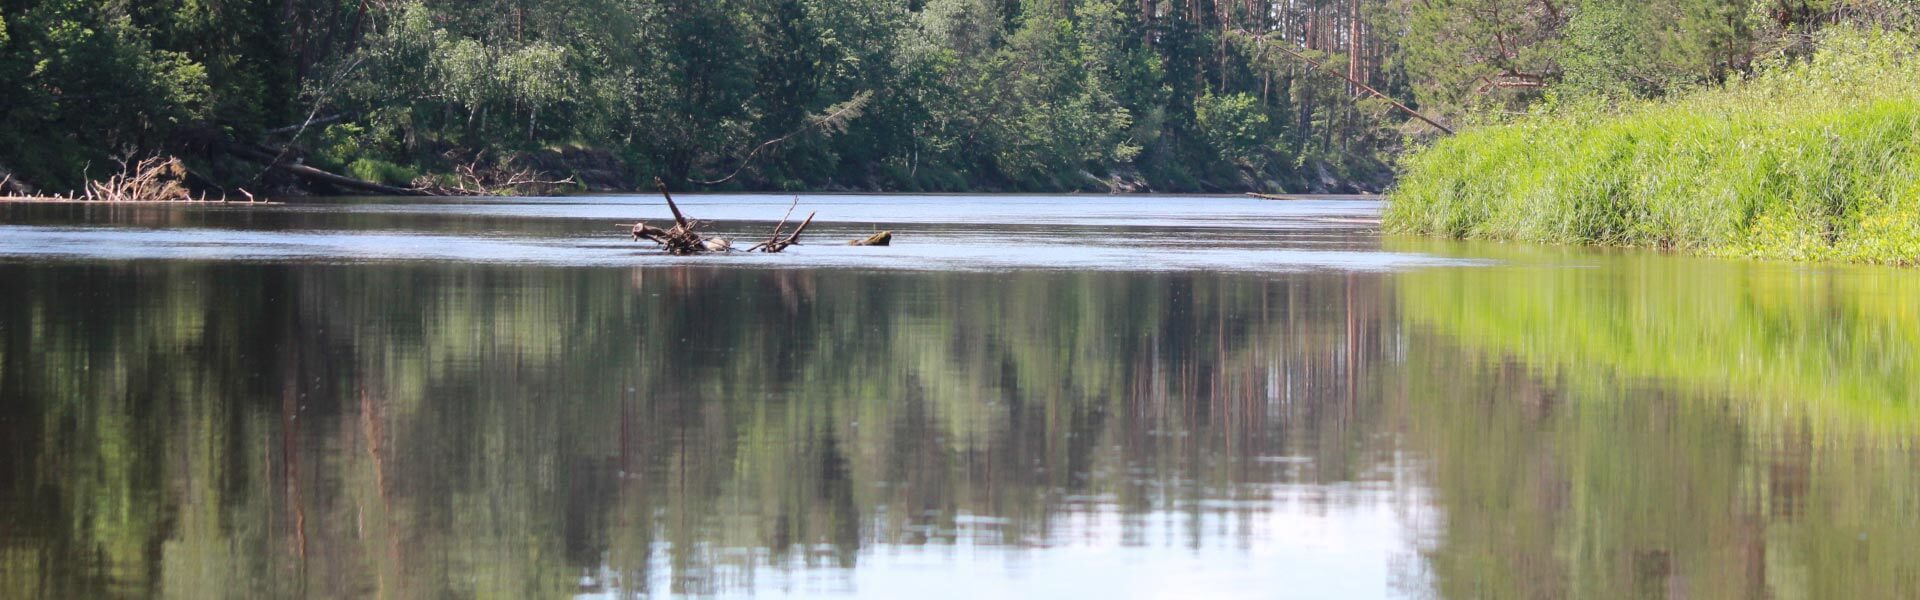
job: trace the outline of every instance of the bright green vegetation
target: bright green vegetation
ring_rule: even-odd
[[[257,145],[323,169],[394,185],[445,178],[462,166],[537,171],[599,189],[631,189],[660,174],[677,187],[701,189],[1068,190],[1146,189],[1174,191],[1381,189],[1391,178],[1394,154],[1434,131],[1252,36],[1285,45],[1443,120],[1478,111],[1526,109],[1549,89],[1561,97],[1653,97],[1749,72],[1757,56],[1798,52],[1799,34],[1832,22],[1898,23],[1920,11],[1910,0],[1466,0],[1412,3],[1386,0],[524,0],[509,2],[279,0],[137,3],[70,0],[0,2],[0,172],[45,191],[69,191],[129,160],[166,152],[186,158],[202,191],[244,187],[271,193],[299,192],[299,182],[219,150],[222,139]]]
[[[168,2],[0,0],[0,170],[47,191],[71,190],[127,159],[168,152],[185,158],[207,188],[297,192],[297,182],[221,151],[217,140],[254,144],[327,170],[390,184],[442,178],[464,166],[539,171],[602,189],[631,189],[661,175],[681,189],[1102,190],[1208,191],[1381,189],[1391,180],[1394,155],[1436,131],[1273,46],[1290,48],[1444,121],[1483,110],[1525,110],[1549,89],[1561,97],[1656,96],[1750,72],[1757,56],[1797,53],[1800,34],[1832,22],[1898,23],[1920,11],[1911,0],[1451,0],[546,0],[485,1],[235,0]]]
[[[1755,75],[1721,86],[1608,108],[1592,102],[1557,106],[1509,122],[1477,128],[1439,142],[1409,157],[1385,218],[1388,229],[1403,233],[1571,244],[1651,246],[1720,255],[1905,264],[1920,262],[1920,38],[1906,34],[1833,30],[1821,35],[1819,49],[1809,60],[1783,60],[1761,67]]]
[[[1597,267],[1529,266],[1541,262],[1542,255],[1515,250],[1495,255],[1515,265],[1484,269],[1433,270],[1407,274],[1402,280],[1399,308],[1410,323],[1447,335],[1491,355],[1518,358],[1565,385],[1600,393],[1624,380],[1658,381],[1695,395],[1742,397],[1755,421],[1773,427],[1794,423],[1824,430],[1871,431],[1908,437],[1920,432],[1920,307],[1911,301],[1920,291],[1920,281],[1898,268],[1840,265],[1812,270],[1774,263],[1729,262],[1641,253],[1618,257],[1582,256]]]

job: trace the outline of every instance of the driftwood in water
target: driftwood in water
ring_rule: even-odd
[[[656,183],[674,217],[675,225],[669,229],[662,229],[642,223],[633,224],[630,232],[636,241],[643,239],[653,241],[663,246],[670,254],[683,256],[708,252],[723,252],[731,250],[731,243],[723,238],[707,238],[697,231],[702,223],[686,218],[672,198],[668,188],[662,180],[655,178]]]
[[[635,241],[646,240],[659,244],[671,254],[683,256],[711,252],[731,252],[733,248],[731,241],[724,238],[704,236],[699,230],[703,223],[687,217],[680,209],[663,181],[654,179],[674,218],[674,227],[664,229],[643,223],[620,224],[619,227],[628,228]],[[786,227],[798,203],[797,197],[766,239],[748,248],[748,252],[778,253],[800,243],[800,238],[818,213],[812,212],[796,227],[789,231]],[[892,232],[882,232],[863,240],[854,241],[852,245],[883,246],[890,244]]]
[[[652,241],[661,245],[672,255],[689,255],[710,252],[727,252],[732,250],[732,242],[725,238],[703,236],[693,229],[699,225],[695,221],[692,226],[684,228],[677,225],[671,229],[663,229],[642,223],[632,224],[630,230],[635,241],[644,240]]]
[[[890,246],[892,235],[892,231],[882,231],[866,238],[859,240],[854,240],[848,244],[852,246]]]
[[[788,247],[799,244],[799,237],[810,224],[817,212],[811,212],[805,220],[794,230],[783,237],[783,230],[794,209],[797,205],[798,197],[796,197],[786,213],[776,225],[767,241],[760,243],[748,250],[769,253],[780,253]]]

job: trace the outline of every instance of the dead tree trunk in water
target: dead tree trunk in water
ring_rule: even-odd
[[[647,240],[662,245],[670,255],[682,256],[714,252],[728,252],[733,250],[731,242],[725,238],[704,236],[697,230],[704,224],[686,216],[677,205],[663,181],[655,177],[655,181],[675,221],[673,228],[664,229],[643,223],[621,224],[616,226],[628,229],[634,241]],[[766,240],[748,248],[748,252],[778,253],[800,243],[800,238],[818,213],[812,211],[799,225],[789,232],[785,228],[799,201],[797,196],[783,217],[778,221]],[[868,238],[851,242],[853,246],[885,246],[890,244],[892,232],[880,232]]]
[[[749,251],[759,251],[767,253],[778,253],[793,245],[799,244],[799,236],[810,224],[817,212],[810,214],[794,231],[782,238],[783,229],[795,206],[797,206],[798,197],[796,197],[786,214],[776,225],[767,241],[750,248]]]
[[[892,235],[892,231],[882,231],[866,238],[850,242],[849,245],[856,246],[890,246]]]
[[[683,256],[708,252],[722,252],[731,250],[731,243],[723,238],[707,238],[696,231],[701,223],[686,218],[672,198],[664,181],[656,177],[655,182],[663,196],[675,220],[675,226],[668,230],[650,226],[643,222],[631,225],[631,234],[636,241],[643,239],[653,241],[665,247],[670,254]]]

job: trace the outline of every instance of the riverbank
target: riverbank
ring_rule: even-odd
[[[1386,230],[1396,233],[1550,243],[1656,247],[1721,256],[1920,265],[1920,47],[1911,34],[1837,32],[1826,35],[1812,60],[1767,66],[1753,77],[1720,87],[1614,109],[1560,108],[1506,123],[1465,131],[1409,156],[1384,216]]]
[[[237,200],[359,195],[445,197],[480,196],[549,196],[585,193],[653,193],[652,173],[605,150],[574,147],[556,148],[461,163],[391,162],[375,158],[329,153],[312,154],[291,151],[279,158],[266,145],[240,148],[258,162],[237,162],[227,157],[203,154],[182,156],[182,172],[168,177],[190,195],[216,201],[220,194],[248,194]],[[988,194],[1097,194],[1104,195],[1201,194],[1244,195],[1272,200],[1321,199],[1330,197],[1373,198],[1391,182],[1391,173],[1382,171],[1360,179],[1331,177],[1302,183],[1253,178],[1243,171],[1238,180],[1155,180],[1133,167],[1100,174],[1081,169],[1037,185],[987,177],[900,181],[875,176],[858,181],[784,187],[748,180],[711,184],[677,179],[668,185],[688,193],[779,193],[961,195]],[[0,202],[93,201],[80,192],[52,193],[13,176],[4,165],[0,169]],[[227,189],[215,183],[247,180],[250,171],[254,184]],[[136,201],[175,201],[171,198],[142,198]],[[244,146],[226,140],[229,148]]]
[[[284,203],[276,201],[242,199],[238,200],[221,198],[191,199],[136,200],[128,201],[93,199],[78,197],[40,196],[12,196],[0,195],[0,204],[60,204],[107,205],[196,204],[277,205]]]

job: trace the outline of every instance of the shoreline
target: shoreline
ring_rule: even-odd
[[[816,196],[987,197],[1055,197],[1064,198],[1087,197],[1172,197],[1238,199],[1293,202],[1306,201],[1378,202],[1386,197],[1379,194],[1304,194],[1262,195],[1223,193],[1163,193],[1141,192],[1103,193],[943,192],[852,192],[815,190],[811,191],[746,191],[676,192],[676,196],[700,197],[707,196],[753,196],[790,197],[795,195]],[[94,200],[56,196],[0,196],[0,204],[177,205],[268,205],[299,204],[301,199],[378,198],[408,198],[420,200],[477,199],[502,200],[533,198],[559,198],[580,197],[589,198],[657,196],[657,193],[642,191],[621,192],[607,191],[593,191],[558,195],[463,196],[457,195],[404,197],[369,195],[325,195],[293,196],[288,200],[157,200],[133,201]]]
[[[0,204],[61,204],[135,206],[146,205],[271,205],[286,204],[282,201],[266,200],[245,201],[212,199],[208,200],[144,200],[130,201],[96,200],[55,196],[0,196]]]

